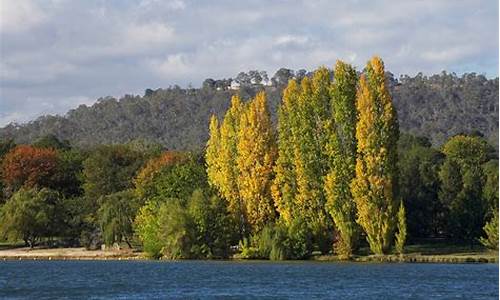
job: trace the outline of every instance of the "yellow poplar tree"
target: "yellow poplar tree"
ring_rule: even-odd
[[[243,203],[245,213],[248,222],[254,232],[260,231],[263,227],[275,218],[275,211],[271,195],[271,187],[273,175],[273,167],[275,156],[274,134],[273,136],[270,114],[268,110],[265,94],[262,92],[257,94],[255,98],[249,102],[248,107],[241,115],[239,127],[237,149],[238,153],[237,158],[238,173],[237,182],[241,199]]]
[[[220,134],[218,120],[216,116],[212,115],[210,119],[209,130],[209,137],[206,148],[205,157],[206,164],[207,168],[207,172],[208,180],[210,185],[215,187],[218,189],[221,184],[222,180],[221,175],[221,165],[219,157],[220,149]]]
[[[357,95],[357,109],[359,117],[356,128],[357,147],[356,176],[350,187],[356,203],[358,215],[357,221],[364,230],[372,252],[379,254],[387,253],[393,240],[396,221],[396,214],[399,204],[397,200],[397,143],[399,132],[396,112],[386,85],[383,62],[380,58],[374,57],[368,63],[364,73],[360,79]]]
[[[329,135],[326,150],[328,156],[330,169],[325,179],[325,189],[327,201],[327,209],[334,221],[338,234],[338,238],[335,245],[335,250],[341,259],[348,259],[356,245],[358,238],[358,226],[356,222],[356,206],[350,190],[350,185],[355,176],[356,154],[356,123],[357,119],[356,104],[357,73],[353,67],[341,61],[337,61],[334,71],[334,81],[330,89],[332,117],[328,126]]]
[[[210,124],[210,136],[207,147],[206,153],[207,171],[209,182],[218,190],[221,195],[228,203],[228,209],[236,222],[241,235],[245,230],[246,220],[239,193],[237,182],[238,173],[237,156],[238,156],[237,149],[238,142],[239,126],[241,115],[244,109],[244,105],[239,96],[233,96],[231,100],[231,105],[224,117],[222,124],[218,126],[216,118],[213,116]]]

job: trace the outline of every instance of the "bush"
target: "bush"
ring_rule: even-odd
[[[161,256],[162,244],[158,237],[159,230],[159,226],[157,213],[159,208],[159,204],[153,202],[149,202],[140,209],[138,214],[134,222],[134,231],[139,240],[142,244],[143,250],[148,257],[153,258],[160,258]]]
[[[498,250],[499,244],[499,230],[498,226],[499,220],[499,215],[498,210],[495,210],[492,218],[483,228],[486,233],[486,238],[482,237],[480,238],[480,242],[485,246],[488,248]]]
[[[241,253],[241,257],[251,259],[266,259],[275,260],[298,259],[305,259],[310,255],[312,248],[312,235],[310,230],[304,222],[300,219],[296,219],[288,227],[281,224],[268,225],[258,233],[253,235],[249,242],[246,238],[240,243]]]
[[[144,252],[150,257],[156,258],[163,257],[168,259],[193,258],[228,258],[230,247],[230,241],[233,234],[230,229],[233,228],[224,202],[218,196],[208,196],[202,189],[196,189],[187,201],[174,198],[166,200],[162,203],[151,201],[141,208],[135,222],[135,232],[142,244]]]

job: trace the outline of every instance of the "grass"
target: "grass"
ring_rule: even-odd
[[[353,258],[352,260],[358,262],[410,262],[433,263],[498,263],[499,259],[498,250],[490,250],[481,245],[476,245],[472,248],[468,245],[460,245],[452,244],[446,241],[440,240],[427,240],[417,244],[412,244],[405,247],[405,253],[402,255],[391,253],[387,255],[370,255],[368,247],[362,247]],[[337,255],[320,255],[318,256],[313,256],[313,260],[330,261],[338,261]]]

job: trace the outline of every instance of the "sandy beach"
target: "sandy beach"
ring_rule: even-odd
[[[103,259],[101,260],[114,259],[137,259],[141,258],[141,253],[133,252],[129,250],[87,250],[83,247],[77,248],[54,248],[50,249],[46,248],[38,249],[40,248],[31,249],[28,247],[24,247],[18,248],[0,250],[0,260],[35,260],[39,259],[48,260],[54,259],[61,260],[96,260]]]

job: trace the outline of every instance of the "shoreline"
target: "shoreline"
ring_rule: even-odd
[[[41,260],[50,261],[54,260],[63,261],[71,260],[76,261],[103,260],[127,261],[134,260],[155,260],[146,257],[142,252],[134,252],[130,250],[87,250],[84,248],[64,248],[42,249],[16,248],[0,250],[0,261],[37,261]],[[416,253],[412,253],[403,255],[389,255],[381,256],[377,255],[359,256],[354,256],[351,260],[345,261],[340,260],[334,255],[321,255],[313,256],[303,261],[330,262],[365,263],[443,263],[450,264],[473,263],[493,263],[497,264],[499,261],[498,252],[492,251],[481,253],[465,253],[443,254],[436,254],[428,255]],[[253,261],[250,259],[246,259],[230,258],[226,261]]]

